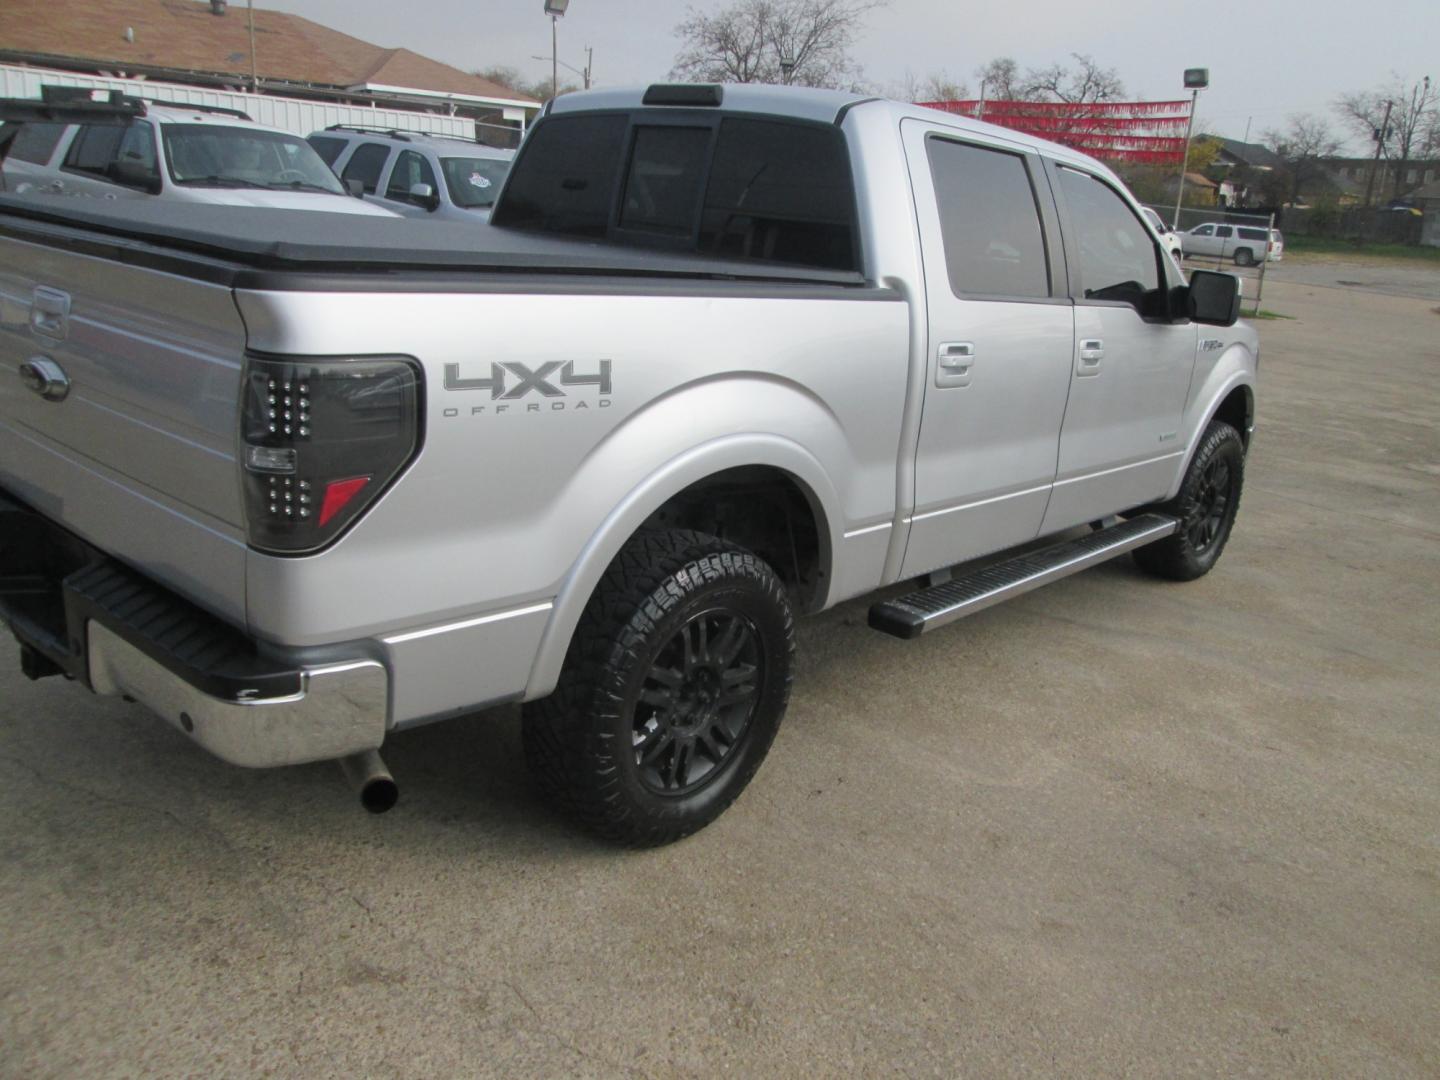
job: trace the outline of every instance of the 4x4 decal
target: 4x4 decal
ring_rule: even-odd
[[[598,374],[575,374],[574,361],[541,363],[535,370],[519,362],[491,362],[489,377],[461,378],[461,366],[457,363],[444,364],[444,387],[450,391],[489,390],[491,399],[515,400],[533,391],[549,398],[565,397],[565,392],[549,380],[558,368],[559,387],[596,386],[601,396],[611,394],[611,360],[598,360]],[[520,381],[508,387],[507,373]]]

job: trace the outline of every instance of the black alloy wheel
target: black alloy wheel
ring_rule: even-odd
[[[697,789],[717,772],[745,735],[759,700],[764,678],[764,659],[755,627],[745,615],[722,608],[698,612],[656,653],[633,705],[632,734],[636,764],[642,784],[658,794],[683,796]]]
[[[794,652],[794,619],[786,589],[770,566],[752,552],[704,533],[674,529],[641,531],[628,542],[603,575],[577,627],[555,693],[523,707],[526,759],[541,791],[582,827],[609,841],[636,848],[667,843],[696,832],[719,816],[750,782],[769,749],[787,706]]]

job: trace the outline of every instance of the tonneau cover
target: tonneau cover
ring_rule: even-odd
[[[478,223],[468,226],[410,218],[384,218],[314,211],[175,203],[160,199],[143,201],[104,201],[45,195],[0,193],[0,234],[64,246],[65,233],[54,229],[35,230],[34,225],[76,229],[261,270],[364,273],[403,270],[457,270],[724,278],[835,285],[864,285],[863,276],[854,272],[722,259],[597,242],[557,238]]]

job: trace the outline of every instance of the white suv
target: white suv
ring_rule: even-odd
[[[362,188],[364,196],[404,216],[469,223],[485,222],[513,162],[515,151],[488,146],[469,139],[422,132],[335,125],[307,137],[310,144],[348,187]]]
[[[1279,231],[1265,228],[1213,222],[1202,224],[1180,235],[1185,255],[1207,255],[1233,259],[1238,266],[1256,265],[1263,260],[1280,261],[1283,249]]]
[[[349,195],[304,138],[256,123],[242,112],[206,106],[160,104],[141,102],[142,112],[128,122],[64,123],[26,121],[9,141],[0,170],[7,191],[112,199],[160,198],[198,203],[318,210],[390,217],[398,216]]]

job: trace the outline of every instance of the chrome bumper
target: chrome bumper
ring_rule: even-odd
[[[89,681],[96,694],[127,695],[143,703],[216,756],[232,764],[249,767],[269,767],[337,758],[378,748],[384,739],[388,704],[388,677],[384,666],[372,660],[358,660],[301,669],[300,692],[284,697],[226,700],[206,694],[97,621],[88,624]]]

